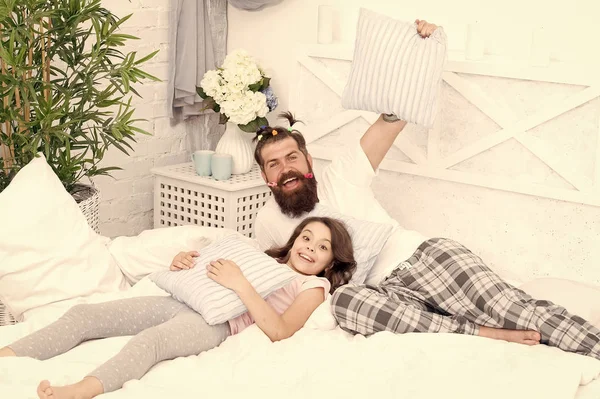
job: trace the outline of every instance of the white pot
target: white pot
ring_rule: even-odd
[[[255,145],[251,142],[255,134],[243,132],[236,124],[228,122],[224,133],[217,145],[215,151],[216,153],[231,154],[233,162],[232,169],[232,174],[243,174],[250,171],[254,163],[254,151]]]

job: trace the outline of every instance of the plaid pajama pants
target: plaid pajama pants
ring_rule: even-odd
[[[332,295],[332,312],[343,330],[368,336],[381,330],[399,333],[421,332],[457,333],[478,335],[480,326],[520,330],[534,330],[540,333],[542,343],[568,351],[591,356],[600,359],[600,330],[583,319],[548,301],[535,299],[504,281],[486,266],[481,259],[459,243],[448,239],[436,238],[423,242],[411,257],[397,267],[391,275],[378,286],[362,285],[349,285],[341,287]]]

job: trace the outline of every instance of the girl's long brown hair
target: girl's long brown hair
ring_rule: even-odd
[[[265,253],[270,256],[277,259],[282,263],[289,261],[290,252],[296,239],[308,224],[314,222],[318,222],[322,223],[328,227],[331,233],[331,244],[333,255],[333,260],[331,265],[325,268],[323,272],[317,277],[325,277],[331,284],[331,288],[330,293],[332,293],[339,287],[349,282],[356,268],[356,262],[354,258],[352,242],[351,238],[343,222],[332,218],[324,217],[310,217],[303,220],[296,228],[286,244],[281,247],[268,249]]]

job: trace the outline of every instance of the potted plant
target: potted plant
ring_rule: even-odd
[[[216,152],[221,153],[231,154],[233,159],[232,174],[238,174],[247,173],[252,167],[254,161],[251,140],[254,136],[246,133],[255,133],[261,125],[269,125],[265,115],[277,107],[278,101],[270,86],[270,79],[256,61],[243,50],[236,50],[227,55],[221,67],[206,72],[197,91],[200,97],[204,99],[206,103],[205,109],[211,109],[215,112],[220,113],[220,124],[227,123],[227,127],[216,148]]]
[[[82,184],[82,179],[107,174],[120,168],[112,166],[100,167],[99,163],[112,145],[127,154],[136,133],[148,134],[137,126],[131,103],[132,95],[137,95],[134,84],[146,80],[159,80],[140,69],[141,65],[154,56],[155,52],[140,58],[135,52],[123,53],[120,49],[129,40],[138,38],[120,32],[119,28],[131,15],[120,18],[101,6],[101,0],[6,0],[0,4],[0,192],[6,188],[16,173],[41,152],[69,192],[80,202],[96,193],[94,188]]]
[[[121,169],[113,166],[100,167],[99,163],[112,145],[127,154],[136,133],[148,133],[136,126],[131,103],[132,94],[138,94],[133,86],[144,80],[159,80],[140,69],[141,65],[154,56],[156,52],[139,58],[135,52],[123,53],[120,49],[128,40],[137,38],[119,32],[119,28],[131,15],[119,18],[101,6],[101,0],[5,0],[0,3],[0,193],[8,186],[15,174],[41,152],[67,190],[74,196],[91,226],[97,231],[98,193],[92,186],[82,184],[82,179],[100,175],[109,175],[111,171]],[[0,325],[14,323],[13,319],[0,302]]]

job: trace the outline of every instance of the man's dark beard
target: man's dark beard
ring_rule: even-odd
[[[292,217],[300,217],[303,213],[312,211],[318,201],[317,188],[317,183],[315,178],[307,178],[302,174],[297,171],[289,171],[281,176],[276,186],[271,187],[273,195],[283,214]],[[284,181],[293,177],[297,178],[300,184],[298,188],[290,192],[284,192],[282,188]]]

